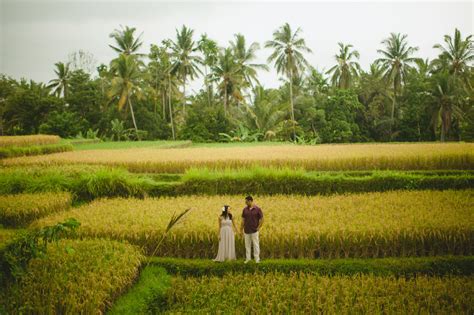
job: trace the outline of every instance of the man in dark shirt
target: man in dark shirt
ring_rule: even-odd
[[[259,231],[263,223],[263,212],[258,206],[254,204],[252,196],[248,196],[245,198],[246,206],[243,210],[242,214],[242,218],[241,231],[243,230],[245,239],[246,257],[245,263],[251,260],[251,246],[253,243],[254,257],[257,264],[261,261],[259,256],[260,252],[259,243]]]

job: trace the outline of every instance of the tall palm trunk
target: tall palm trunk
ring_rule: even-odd
[[[440,140],[441,142],[445,142],[450,125],[451,117],[451,113],[443,108],[442,106],[441,119],[441,131]]]
[[[227,114],[227,83],[228,82],[224,81],[224,113],[226,117]]]
[[[295,120],[294,109],[293,98],[292,79],[293,75],[292,70],[290,67],[289,76],[289,80],[290,86],[289,84],[290,92],[290,100],[291,112],[291,116],[293,127],[293,140],[297,139],[296,138]]]
[[[172,129],[172,135],[174,141],[175,139],[175,131],[173,118],[173,114],[171,98],[171,80],[169,76],[169,83],[168,100],[169,112],[171,125]]]
[[[162,104],[163,120],[167,121],[166,120],[166,91],[163,91],[162,96]]]
[[[205,73],[205,84],[207,89],[208,99],[208,105],[211,106],[211,88],[209,83],[207,70],[207,66],[205,65],[204,69]]]
[[[186,76],[184,73],[183,78],[183,116],[185,116],[186,112]]]
[[[395,85],[394,88],[394,97],[392,101],[391,111],[390,120],[390,141],[394,140],[393,139],[393,134],[394,116],[395,108],[396,104],[397,94],[397,89]]]
[[[139,135],[137,126],[135,118],[132,104],[130,99],[130,95],[128,98],[128,102],[132,117],[132,119],[136,133],[137,138],[139,141],[141,140]]]

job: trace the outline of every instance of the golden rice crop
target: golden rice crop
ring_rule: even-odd
[[[43,135],[37,134],[39,135],[12,136],[0,136],[0,147],[21,146],[36,145],[55,144],[60,141],[60,137],[55,135]]]
[[[6,229],[0,228],[0,247],[6,242],[14,237],[18,230],[12,229]]]
[[[257,165],[267,167],[285,167],[304,168],[308,170],[347,170],[392,169],[406,170],[421,169],[474,169],[474,143],[420,143],[384,144],[337,144],[310,146],[284,145],[241,147],[219,147],[215,148],[205,147],[165,149],[147,148],[139,148],[116,150],[94,150],[71,152],[65,152],[43,156],[11,158],[0,161],[4,165],[27,165],[38,164],[42,165],[61,164],[101,164],[125,167],[134,172],[183,172],[192,167],[206,167],[219,169],[248,167]]]
[[[326,196],[298,196],[290,195],[264,196],[254,199],[264,212],[264,225],[260,232],[261,258],[307,258],[421,256],[447,254],[474,254],[474,190],[442,191],[398,191]],[[191,207],[195,208],[171,232],[158,252],[158,256],[170,256],[190,258],[213,258],[217,252],[218,238],[217,218],[223,204],[231,204],[237,226],[242,222],[240,217],[244,202],[243,196],[185,196],[179,197],[148,198],[143,200],[131,199],[102,199],[64,213],[53,214],[33,224],[41,226],[53,224],[73,216],[81,222],[80,235],[125,239],[146,248],[148,253],[154,248],[173,213]],[[238,234],[236,240],[237,255],[240,259],[244,254],[244,239]]]
[[[72,200],[71,194],[66,192],[59,192],[55,193],[22,194],[10,195],[6,195],[0,196],[0,224],[7,226],[16,226],[25,225],[36,219],[52,213],[65,210],[70,207]]]
[[[0,301],[5,307],[8,314],[102,314],[116,297],[132,284],[138,274],[138,270],[144,258],[136,246],[113,241],[101,240],[62,240],[57,245],[49,245],[46,258],[37,258],[30,261],[26,273],[18,284],[10,286],[7,291],[0,293]],[[71,249],[68,254],[65,250],[66,246]]]
[[[230,312],[242,314],[472,314],[474,310],[474,301],[471,296],[474,291],[474,277],[434,277],[420,276],[409,279],[392,277],[379,277],[368,275],[346,276],[336,276],[332,277],[311,275],[303,273],[293,273],[289,275],[278,273],[256,274],[229,274],[222,277],[211,276],[184,278],[180,276],[172,279],[171,288],[167,295],[166,305],[168,306],[164,313],[185,313],[216,314]]]

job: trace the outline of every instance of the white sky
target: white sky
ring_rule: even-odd
[[[455,26],[460,29],[464,37],[473,33],[473,5],[471,1],[458,2],[448,1],[441,2],[423,1],[419,2],[399,1],[360,2],[356,1],[345,2],[335,1],[276,2],[268,1],[215,2],[193,1],[182,2],[148,1],[75,1],[71,0],[55,1],[0,0],[0,71],[17,79],[23,77],[41,81],[48,81],[54,77],[53,66],[56,61],[66,61],[69,53],[81,49],[91,52],[99,62],[107,63],[116,55],[107,45],[112,42],[108,35],[120,25],[135,26],[143,35],[144,44],[141,52],[148,52],[150,43],[159,43],[166,38],[175,38],[175,29],[184,24],[195,30],[196,40],[201,33],[206,33],[222,46],[227,45],[235,33],[239,32],[246,36],[248,42],[256,41],[261,44],[270,39],[274,30],[287,21],[294,29],[301,27],[308,46],[313,50],[313,54],[306,56],[310,63],[319,69],[327,69],[333,65],[338,42],[351,43],[361,53],[360,63],[365,69],[377,56],[377,49],[381,48],[380,42],[392,32],[407,33],[410,45],[419,47],[418,56],[433,59],[438,53],[431,47],[436,43],[442,42],[444,34],[453,34]],[[259,77],[264,86],[273,87],[281,84],[273,68],[271,72],[261,72]],[[258,54],[259,61],[264,63],[271,52],[263,48]],[[198,89],[202,83],[198,80],[192,84],[193,89]]]

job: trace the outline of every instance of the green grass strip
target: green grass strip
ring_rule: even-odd
[[[435,257],[390,258],[356,259],[327,259],[323,260],[293,259],[273,259],[263,260],[258,264],[252,261],[245,265],[243,260],[221,262],[215,262],[211,260],[197,259],[189,259],[158,257],[150,257],[150,264],[165,268],[169,274],[179,274],[185,276],[197,276],[210,275],[221,276],[228,273],[272,272],[276,271],[284,273],[297,272],[303,272],[328,276],[337,275],[371,274],[381,276],[393,275],[398,276],[433,275],[472,275],[474,271],[474,256],[437,256]]]
[[[461,189],[474,187],[474,175],[470,172],[450,172],[446,171],[434,172],[411,172],[389,171],[355,172],[307,172],[301,169],[299,170],[256,167],[252,168],[236,170],[230,169],[218,171],[204,168],[198,169],[190,169],[182,178],[183,185],[177,187],[178,194],[245,194],[249,193],[256,194],[294,194],[307,195],[362,192],[369,192],[408,189],[420,190],[425,189]]]
[[[127,292],[118,299],[114,304],[111,310],[106,314],[141,314],[154,313],[150,307],[153,306],[159,308],[166,304],[166,293],[170,285],[171,276],[167,274],[166,270],[163,268],[155,266],[149,266],[142,270],[138,282]]]
[[[416,190],[431,189],[435,190],[456,189],[466,189],[474,187],[474,173],[469,171],[449,171],[411,172],[389,171],[357,172],[308,172],[301,170],[255,168],[251,169],[220,171],[212,171],[205,169],[194,169],[183,175],[169,174],[133,174],[122,168],[86,165],[67,165],[44,168],[36,166],[28,168],[16,167],[8,167],[0,169],[0,194],[10,194],[67,191],[73,194],[74,201],[89,200],[102,197],[123,197],[170,196],[201,194],[215,195],[226,194],[249,194],[262,195],[285,194],[314,195],[320,194],[378,192],[393,190]]]
[[[60,144],[33,145],[27,146],[15,146],[3,148],[0,148],[0,158],[6,158],[22,156],[27,156],[47,154],[55,153],[60,152],[71,151],[74,149],[72,145],[67,143],[62,143]]]

